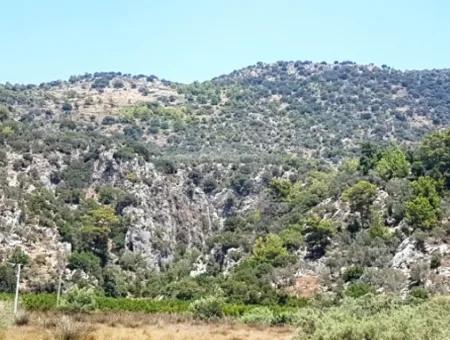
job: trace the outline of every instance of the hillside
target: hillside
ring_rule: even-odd
[[[10,291],[14,285],[14,272],[6,262],[24,262],[24,287],[34,291],[54,291],[59,271],[63,271],[64,287],[91,285],[110,296],[164,296],[188,300],[210,293],[212,288],[219,286],[230,301],[289,304],[293,297],[309,297],[322,292],[356,295],[373,290],[406,295],[409,291],[446,292],[450,289],[450,257],[448,219],[448,159],[450,132],[441,130],[450,123],[450,70],[400,71],[385,66],[361,65],[350,63],[279,62],[272,64],[260,63],[202,83],[182,84],[151,76],[114,73],[95,73],[38,85],[0,85],[0,162],[1,166],[0,187],[0,290]]]

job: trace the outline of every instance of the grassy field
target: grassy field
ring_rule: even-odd
[[[148,299],[135,300],[129,299],[101,300],[97,308],[86,312],[51,307],[49,295],[23,295],[22,308],[17,317],[12,317],[12,299],[0,300],[0,339],[48,339],[75,340],[88,339],[92,340],[139,339],[201,339],[237,340],[241,339],[358,340],[450,340],[450,296],[446,295],[429,297],[427,296],[402,298],[383,294],[367,294],[359,298],[345,297],[339,300],[330,300],[326,299],[311,301],[308,305],[291,309],[278,310],[263,306],[248,306],[217,304],[216,300],[205,299],[200,301],[214,303],[200,304],[198,310],[186,307],[185,302],[156,301]],[[202,318],[205,314],[210,318]]]
[[[74,314],[69,316],[61,313],[49,312],[34,312],[29,315],[26,325],[11,325],[0,333],[0,338],[15,340],[23,339],[44,340],[56,339],[67,340],[83,339],[88,340],[128,340],[143,339],[166,340],[210,340],[214,339],[223,340],[238,340],[243,339],[255,340],[292,339],[295,333],[294,328],[286,327],[251,326],[229,320],[222,320],[218,322],[201,322],[185,316],[162,314],[151,314],[123,312],[118,313],[104,312],[89,314]]]

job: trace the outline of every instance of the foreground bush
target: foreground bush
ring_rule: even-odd
[[[223,307],[223,302],[220,297],[212,296],[207,297],[196,300],[190,304],[190,310],[196,318],[203,320],[213,320],[221,318],[224,316]]]
[[[29,316],[27,312],[23,311],[19,311],[15,317],[14,318],[14,324],[17,326],[23,326],[28,324],[29,322]]]
[[[270,325],[274,323],[275,323],[275,316],[272,310],[267,307],[257,307],[250,310],[243,315],[243,316],[239,319],[245,323],[252,324],[263,324]]]
[[[61,300],[61,308],[73,311],[78,311],[85,312],[95,310],[97,307],[97,303],[95,291],[91,288],[79,288],[75,286],[64,294]]]
[[[163,299],[165,300],[141,299],[120,298],[104,297],[98,297],[97,300],[99,310],[106,311],[127,311],[134,312],[157,313],[184,313],[188,311],[189,307],[189,303],[185,301],[171,300]]]
[[[57,324],[56,323],[55,339],[60,340],[78,340],[83,339],[93,330],[90,326],[80,322],[75,321],[74,319],[67,315],[63,315]]]
[[[358,299],[346,298],[341,305],[322,310],[315,308],[306,308],[301,310],[297,316],[297,323],[300,328],[298,339],[344,340],[420,340],[425,339],[442,340],[447,339],[450,332],[450,297],[438,297],[420,304],[408,304],[383,296],[373,296],[369,295]]]
[[[21,297],[21,301],[22,305],[26,310],[35,311],[47,311],[56,308],[56,294],[23,294]]]

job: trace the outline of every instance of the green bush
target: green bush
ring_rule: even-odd
[[[205,178],[202,185],[203,185],[203,189],[205,193],[211,193],[217,188],[217,184],[216,180],[212,177],[208,177],[206,178]]]
[[[105,295],[113,297],[122,297],[127,295],[128,289],[126,278],[123,273],[118,266],[109,265],[103,269],[103,287]]]
[[[60,305],[62,309],[73,311],[82,312],[92,311],[97,309],[97,297],[95,291],[91,288],[79,288],[75,286],[70,289],[62,296]]]
[[[441,255],[438,253],[433,253],[430,262],[430,267],[431,269],[435,269],[439,267],[441,264]]]
[[[363,270],[362,268],[357,266],[352,266],[354,267],[347,268],[343,274],[343,280],[346,282],[358,280],[362,275],[363,274]]]
[[[76,269],[82,270],[87,273],[92,273],[98,275],[101,271],[101,262],[100,258],[95,255],[91,252],[85,251],[75,252],[71,254],[68,260],[68,267],[73,270]]]
[[[285,310],[277,312],[274,315],[274,319],[272,323],[272,324],[279,325],[292,325],[296,323],[298,309],[295,309],[295,311],[291,310]]]
[[[381,154],[381,158],[376,164],[376,170],[381,177],[386,180],[395,177],[402,178],[407,176],[410,172],[410,165],[406,158],[405,154],[399,147],[393,146],[388,148]]]
[[[72,161],[61,173],[61,179],[64,180],[66,187],[71,188],[83,188],[89,185],[91,181],[92,171],[92,163],[85,163],[81,161]]]
[[[23,307],[27,310],[34,311],[48,311],[56,308],[56,294],[23,294],[22,297],[22,303]]]
[[[359,340],[363,339],[372,340],[420,340],[425,339],[446,340],[450,331],[450,299],[446,297],[439,297],[420,304],[410,304],[400,303],[386,296],[368,296],[367,298],[353,299],[346,299],[338,306],[333,306],[327,309],[309,308],[301,309],[296,317],[296,324],[299,328],[299,333],[297,339],[306,340]]]
[[[98,309],[104,311],[127,311],[134,312],[157,313],[186,313],[189,309],[189,303],[185,301],[163,299],[159,300],[149,299],[116,298],[110,297],[97,297],[97,301]]]
[[[350,297],[357,298],[367,294],[373,292],[373,288],[368,284],[364,283],[358,283],[353,283],[349,285],[345,291],[345,295],[349,296]]]
[[[203,320],[213,320],[222,318],[224,316],[223,309],[223,301],[221,298],[214,296],[209,296],[196,300],[189,305],[189,309],[192,313],[194,317]]]
[[[8,107],[4,105],[0,105],[0,121],[5,121],[9,118],[10,114],[10,111]]]
[[[14,268],[10,265],[4,264],[0,266],[0,291],[3,292],[13,292],[15,288],[16,282],[16,276]]]
[[[252,257],[255,261],[260,262],[267,262],[272,264],[275,266],[280,266],[286,263],[288,260],[289,255],[286,249],[283,245],[283,241],[278,235],[274,234],[269,234],[264,238],[258,238],[256,241],[252,251]]]
[[[275,323],[275,316],[273,312],[270,308],[266,307],[256,307],[246,312],[240,319],[242,322],[252,324],[263,324],[270,325],[274,323]]]
[[[429,298],[429,294],[428,294],[427,290],[421,287],[414,287],[410,292],[410,296],[417,299],[422,299],[424,300]]]
[[[176,174],[177,172],[177,166],[175,162],[171,160],[168,160],[162,159],[155,162],[155,167],[160,171],[161,171],[166,174]]]

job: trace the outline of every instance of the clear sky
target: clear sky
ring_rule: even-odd
[[[67,78],[73,74],[101,71],[120,71],[126,73],[154,74],[165,79],[184,82],[207,79],[260,61],[269,62],[280,60],[307,60],[318,61],[351,60],[361,63],[385,64],[401,69],[450,68],[450,0],[444,0],[193,0],[58,0],[0,0],[0,82],[38,83],[44,81]]]

